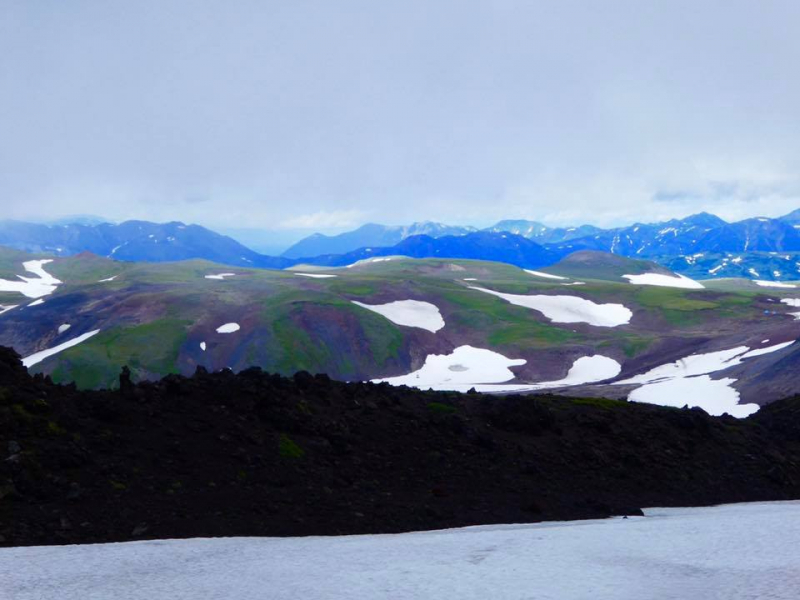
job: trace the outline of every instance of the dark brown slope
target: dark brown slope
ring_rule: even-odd
[[[420,392],[381,385],[340,383],[302,373],[289,380],[254,370],[167,378],[156,384],[123,385],[121,391],[81,392],[28,376],[14,352],[0,348],[0,540],[4,546],[200,536],[333,534],[404,531],[481,524],[595,517],[636,512],[639,507],[800,498],[800,402],[796,399],[777,402],[746,421],[710,417],[699,410],[682,410],[601,400],[575,400],[545,396],[499,397]]]

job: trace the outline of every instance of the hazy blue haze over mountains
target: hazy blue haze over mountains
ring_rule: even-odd
[[[47,225],[13,221],[0,221],[0,245],[30,252],[41,252],[64,256],[88,251],[98,255],[128,261],[162,262],[200,258],[234,266],[269,268],[284,268],[301,263],[329,266],[343,266],[360,260],[391,255],[492,260],[532,268],[553,264],[570,253],[581,250],[593,250],[655,261],[675,271],[699,278],[720,277],[738,277],[772,279],[800,279],[800,231],[800,209],[778,219],[756,218],[730,223],[708,213],[652,224],[639,223],[614,229],[603,229],[588,225],[564,228],[551,228],[539,222],[523,220],[504,220],[484,230],[422,221],[405,227],[367,224],[352,231],[333,236],[315,234],[296,243],[279,257],[258,253],[233,239],[200,226],[174,222],[159,224],[143,221],[128,221],[120,224],[98,223],[94,218],[58,225]]]

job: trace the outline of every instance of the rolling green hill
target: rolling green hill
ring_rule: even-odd
[[[135,380],[150,379],[172,373],[192,374],[197,367],[240,370],[255,365],[272,372],[290,374],[300,370],[324,373],[345,381],[403,376],[421,369],[430,355],[448,356],[464,345],[525,363],[513,365],[511,377],[473,382],[477,384],[556,382],[566,377],[578,359],[600,355],[620,364],[619,380],[689,356],[740,347],[757,348],[790,342],[800,336],[800,323],[782,298],[800,297],[798,288],[761,288],[750,282],[731,280],[715,282],[704,290],[630,284],[622,274],[656,273],[669,277],[671,272],[647,262],[588,252],[547,269],[562,279],[547,278],[506,264],[465,260],[389,258],[363,262],[346,268],[283,271],[237,268],[200,261],[150,264],[118,262],[88,254],[54,260],[43,267],[63,283],[41,303],[12,292],[0,292],[0,305],[17,305],[0,316],[0,345],[10,345],[27,357],[98,330],[94,336],[31,365],[30,369],[85,388],[115,386],[122,365],[129,365]],[[533,296],[558,304],[566,298],[587,300],[591,312],[615,305],[629,312],[628,322],[602,327],[586,321],[561,322],[542,312],[506,299]],[[748,389],[741,401],[764,403],[778,397],[767,379],[755,387],[749,383],[795,350],[789,348],[729,365],[736,376],[734,386]],[[437,331],[399,323],[369,308],[411,300],[434,306],[445,325]],[[0,253],[0,278],[8,280],[12,274],[29,276],[22,263],[37,257],[3,249]],[[623,398],[633,387],[588,383],[570,391]],[[458,364],[447,367],[457,382],[462,371],[477,367]],[[236,332],[217,331],[227,324],[237,324]]]

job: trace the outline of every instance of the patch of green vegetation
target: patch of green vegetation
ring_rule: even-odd
[[[693,311],[714,309],[719,307],[718,303],[706,300],[698,299],[694,291],[695,297],[688,297],[694,292],[688,292],[680,289],[654,286],[642,286],[635,295],[635,300],[643,306],[650,308],[655,308],[667,311]]]
[[[52,374],[54,381],[59,382],[74,381],[79,388],[114,387],[118,385],[119,371],[122,365],[128,365],[135,377],[153,373],[164,375],[178,372],[177,359],[188,328],[193,323],[188,320],[171,318],[131,327],[117,327],[101,333],[81,344],[65,351],[58,356],[59,364]]]
[[[66,434],[66,430],[62,428],[62,427],[52,420],[47,420],[47,433],[52,436],[61,436]]]
[[[331,292],[344,295],[366,297],[373,296],[379,291],[376,285],[362,281],[337,281],[330,285]]]
[[[453,414],[459,411],[455,406],[439,402],[428,402],[427,407],[431,412],[439,414]]]
[[[489,334],[488,340],[491,345],[533,346],[538,345],[559,345],[575,339],[578,335],[571,331],[531,320],[520,323],[516,323],[510,326],[496,329]]]
[[[442,299],[458,308],[448,316],[448,322],[460,328],[472,330],[484,334],[489,344],[495,346],[531,347],[557,345],[567,343],[580,336],[569,329],[546,323],[538,318],[544,319],[538,312],[511,304],[499,298],[471,290],[458,289],[442,290]]]
[[[304,450],[286,434],[280,434],[279,441],[279,455],[284,458],[297,459],[302,458],[305,454]]]
[[[642,353],[650,347],[654,340],[653,338],[643,337],[630,337],[624,339],[622,343],[622,349],[627,358],[632,358]]]
[[[586,405],[600,408],[606,410],[624,408],[629,404],[623,400],[619,400],[603,398],[591,398],[588,397],[584,398],[571,398],[570,400],[573,404]]]
[[[365,367],[380,368],[397,357],[403,342],[403,335],[398,327],[383,317],[331,294],[307,294],[301,293],[287,293],[270,299],[264,304],[263,318],[271,325],[270,351],[267,356],[267,363],[262,365],[267,370],[290,374],[300,370],[312,372],[326,372],[335,377],[344,378],[354,377],[365,371]]]

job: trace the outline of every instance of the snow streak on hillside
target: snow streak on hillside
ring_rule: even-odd
[[[512,304],[532,309],[540,312],[551,321],[557,323],[586,323],[600,327],[614,327],[629,323],[633,314],[631,310],[621,304],[612,303],[600,304],[576,296],[556,295],[528,295],[508,294],[479,287],[471,286],[469,288],[502,298]]]

